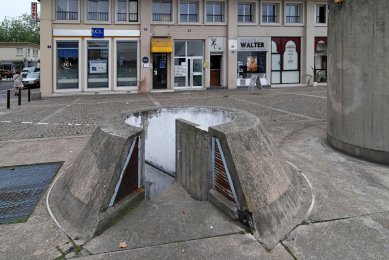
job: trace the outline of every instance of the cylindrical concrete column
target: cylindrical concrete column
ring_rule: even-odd
[[[389,0],[383,0],[367,1],[363,0],[345,0],[342,5],[329,0],[328,58],[328,140],[331,145],[340,150],[365,159],[389,164],[389,34],[389,17],[386,13],[389,9]]]

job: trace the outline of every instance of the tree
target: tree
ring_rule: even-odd
[[[25,14],[11,19],[6,18],[1,22],[0,29],[0,42],[29,42],[37,44],[41,43],[40,42],[40,36],[39,21],[36,26],[33,25],[31,15]]]

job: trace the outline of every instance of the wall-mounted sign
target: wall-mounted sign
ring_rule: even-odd
[[[90,60],[89,69],[89,73],[92,74],[103,74],[107,73],[107,61],[105,60]]]
[[[228,46],[229,50],[230,50],[232,51],[237,50],[238,46],[238,41],[234,39],[230,40],[228,40]]]
[[[242,37],[238,38],[238,50],[241,51],[267,51],[269,50],[270,42],[270,37]]]
[[[37,21],[37,2],[31,2],[31,17],[32,21],[31,19],[33,25],[35,25]]]
[[[224,38],[222,37],[210,37],[209,40],[209,46],[210,52],[220,52],[224,51]]]
[[[92,28],[91,31],[92,38],[104,38],[104,28]]]
[[[145,56],[145,57],[142,58],[142,62],[144,63],[148,63],[149,62],[149,58]]]

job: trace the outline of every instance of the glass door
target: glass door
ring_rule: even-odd
[[[202,87],[203,77],[203,58],[201,57],[193,57],[195,58],[190,58],[190,63],[191,65],[189,69],[190,71],[190,87]]]
[[[153,89],[167,89],[167,53],[153,53]]]

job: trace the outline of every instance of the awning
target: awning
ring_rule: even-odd
[[[172,53],[173,51],[173,43],[172,39],[168,38],[152,38],[151,41],[151,52],[154,53]]]

